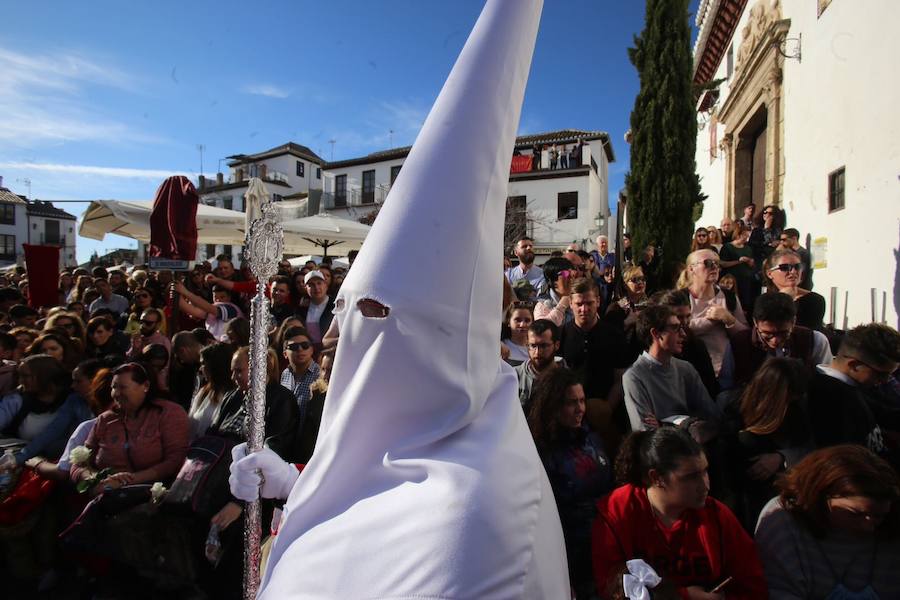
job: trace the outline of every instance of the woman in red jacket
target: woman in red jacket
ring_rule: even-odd
[[[708,463],[700,445],[684,430],[667,427],[630,434],[620,450],[616,465],[617,478],[625,484],[600,501],[592,532],[593,568],[598,590],[607,589],[608,579],[623,562],[639,557],[653,567],[662,578],[677,584],[680,598],[695,600],[764,599],[768,596],[761,565],[753,542],[727,507],[709,496]]]

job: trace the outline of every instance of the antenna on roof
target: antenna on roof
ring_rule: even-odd
[[[331,144],[331,161],[335,160],[334,159],[334,146],[336,142],[336,140],[335,139],[331,139],[327,142]]]
[[[390,138],[389,144],[389,148],[392,149],[393,149],[393,135],[394,131],[395,130],[391,129],[389,131],[389,140]]]

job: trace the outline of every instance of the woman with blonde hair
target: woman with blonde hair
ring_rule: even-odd
[[[69,338],[70,338],[79,346],[79,350],[83,352],[86,345],[86,329],[84,323],[78,314],[64,310],[53,312],[47,319],[45,323],[44,330],[59,329],[64,330]]]
[[[727,330],[734,328],[741,329],[747,328],[747,324],[740,301],[734,294],[722,290],[717,284],[720,271],[719,257],[713,250],[705,249],[693,252],[687,257],[685,270],[679,280],[689,292],[691,301],[691,313],[690,328],[696,337],[702,340],[708,349],[718,381],[722,390],[730,389],[733,385],[734,361]]]
[[[707,229],[709,235],[708,237],[710,245],[718,251],[722,248],[724,242],[720,231],[717,227],[713,226],[708,226]]]

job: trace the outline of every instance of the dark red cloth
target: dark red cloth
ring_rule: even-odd
[[[150,256],[170,259],[195,260],[198,233],[196,223],[196,216],[199,197],[193,184],[185,176],[173,176],[166,179],[157,190],[150,219],[151,234],[149,250]]]
[[[685,587],[697,585],[709,591],[729,576],[734,578],[723,590],[728,599],[764,600],[768,595],[762,567],[754,543],[730,510],[717,500],[708,497],[704,509],[688,509],[671,528],[666,528],[655,515],[644,488],[624,485],[599,501],[592,532],[592,552],[594,572],[599,589],[605,589],[612,572],[630,559],[639,558],[651,565],[662,578],[678,586],[681,597],[686,597]]]
[[[58,305],[59,301],[58,282],[60,247],[39,245],[23,244],[29,284],[28,289],[29,305],[36,310],[42,306],[51,307]]]
[[[528,155],[521,155],[517,156],[513,156],[512,159],[510,172],[513,173],[526,172],[531,171],[532,165],[532,156]]]

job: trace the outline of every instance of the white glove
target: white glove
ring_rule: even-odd
[[[258,452],[247,454],[247,444],[243,443],[233,448],[229,482],[232,495],[240,500],[253,501],[260,497],[267,498],[286,499],[299,476],[300,472],[294,465],[286,462],[269,448],[264,448]]]

